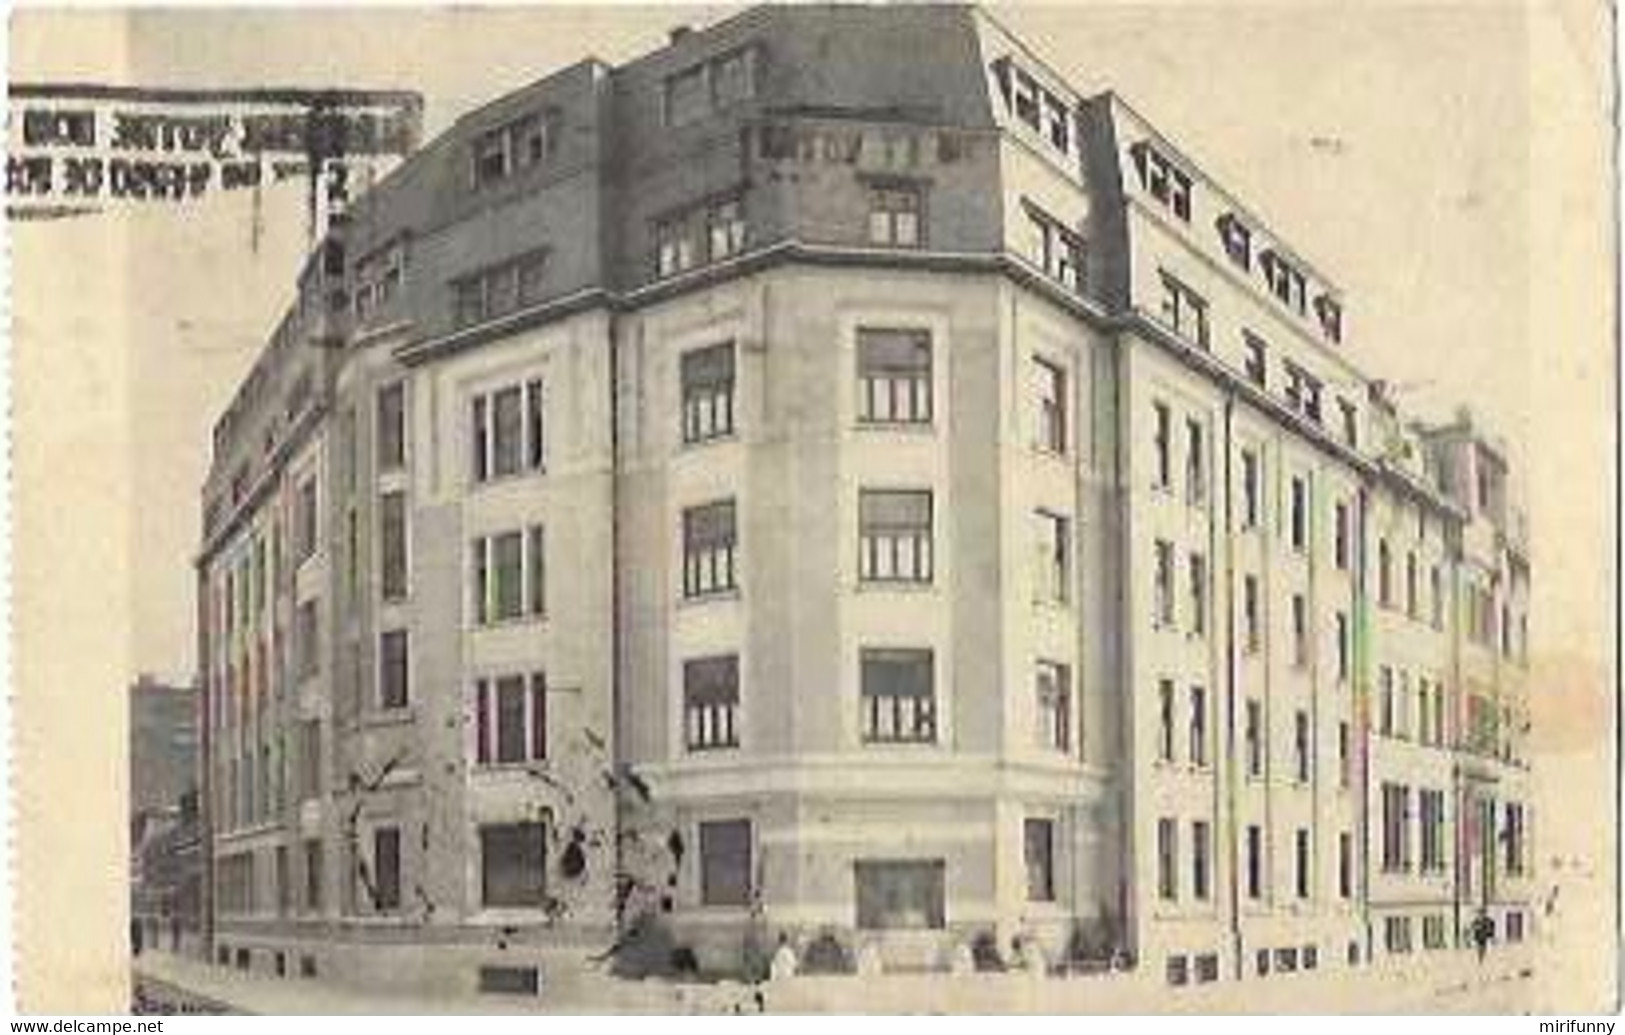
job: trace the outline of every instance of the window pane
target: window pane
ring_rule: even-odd
[[[405,630],[393,630],[380,635],[381,706],[385,708],[400,708],[408,704],[409,670],[408,635]]]
[[[746,819],[720,822],[701,823],[699,829],[701,864],[701,900],[704,905],[742,906],[749,904],[752,884],[751,825]]]
[[[944,885],[945,864],[939,860],[926,861],[859,861],[854,864],[856,887],[857,924],[860,929],[939,929],[945,926]]]
[[[404,463],[405,439],[404,384],[396,383],[383,388],[379,393],[377,414],[378,464],[380,470],[390,470],[398,468]]]
[[[482,879],[482,903],[487,906],[510,907],[531,907],[544,905],[545,899],[545,829],[542,823],[516,823],[480,827]]]
[[[501,764],[526,761],[527,728],[526,719],[525,681],[523,676],[502,677],[496,681],[497,695],[497,744],[496,761]]]
[[[521,616],[522,584],[522,536],[518,531],[497,536],[491,539],[495,582],[493,617],[497,620],[513,619]]]
[[[495,393],[492,399],[493,418],[492,475],[497,477],[514,474],[519,470],[522,444],[521,390],[516,386]]]

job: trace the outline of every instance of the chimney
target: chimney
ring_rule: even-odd
[[[668,37],[670,45],[675,45],[693,33],[693,27],[685,24],[673,27],[669,30]]]

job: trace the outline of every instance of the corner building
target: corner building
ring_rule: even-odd
[[[1504,452],[1473,426],[1410,424],[1361,364],[1341,292],[1115,95],[1081,97],[981,10],[957,7],[753,9],[617,69],[589,59],[466,115],[358,201],[308,260],[294,305],[216,428],[199,571],[215,958],[224,964],[444,991],[555,989],[620,933],[654,923],[704,969],[736,970],[786,940],[806,962],[946,968],[970,945],[1088,965],[1128,961],[1182,985],[1400,958],[1412,949],[1382,924],[1442,915],[1452,950],[1479,912],[1521,913],[1528,853],[1519,725],[1529,554],[1513,527]],[[1406,550],[1440,587],[1425,621],[1397,617],[1373,596],[1379,550]],[[1428,737],[1381,733],[1370,717],[1384,666],[1428,686]],[[1442,793],[1442,870],[1381,852],[1422,841],[1421,789]],[[1466,646],[1468,600],[1472,619],[1503,631]]]

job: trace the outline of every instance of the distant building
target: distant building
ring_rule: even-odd
[[[200,948],[203,879],[202,832],[198,807],[198,734],[200,695],[195,687],[162,684],[144,675],[130,688],[131,909],[132,935],[143,948],[160,947],[170,951],[197,952]]]
[[[305,264],[294,304],[215,429],[199,567],[215,954],[238,965],[443,991],[544,986],[628,929],[658,927],[702,969],[740,969],[784,938],[803,960],[944,968],[970,944],[1096,966],[1113,957],[1182,983],[1258,980],[1317,967],[1410,966],[1423,951],[1457,949],[1480,912],[1515,941],[1530,922],[1525,674],[1529,552],[1502,451],[1472,423],[1416,427],[1361,359],[1357,310],[1340,289],[1114,94],[1081,97],[984,12],[957,6],[758,7],[616,69],[586,60],[468,114],[365,196]]]
[[[130,805],[132,817],[148,812],[176,809],[182,795],[198,786],[198,732],[200,695],[196,686],[162,684],[144,673],[129,689],[129,757]]]

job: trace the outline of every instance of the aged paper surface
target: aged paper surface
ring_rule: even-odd
[[[999,22],[1083,98],[1111,90],[1342,289],[1352,359],[1388,381],[1403,409],[1440,421],[1464,404],[1500,439],[1529,524],[1528,670],[1532,965],[1513,998],[1450,1002],[1443,1010],[1610,1012],[1617,1006],[1616,510],[1615,248],[1611,21],[1600,3],[1533,4],[1065,5],[990,8]],[[198,679],[203,497],[213,428],[289,306],[311,242],[309,195],[292,183],[163,202],[104,196],[82,211],[10,220],[13,474],[13,949],[17,1003],[26,1012],[125,1012],[131,1004],[129,696],[140,673],[187,685]],[[11,19],[9,82],[237,92],[272,87],[416,92],[424,98],[422,140],[431,142],[481,105],[592,55],[619,69],[669,45],[667,27],[716,25],[735,10],[676,6],[467,10],[17,11]],[[832,987],[825,1002],[847,1009],[1089,1009],[1089,999],[987,998],[884,976]],[[1258,981],[1236,980],[1225,976],[1196,1009],[1369,1011],[1358,973],[1306,1004]],[[1138,959],[1139,981],[1163,982],[1162,955]],[[922,835],[956,817],[919,820]]]

